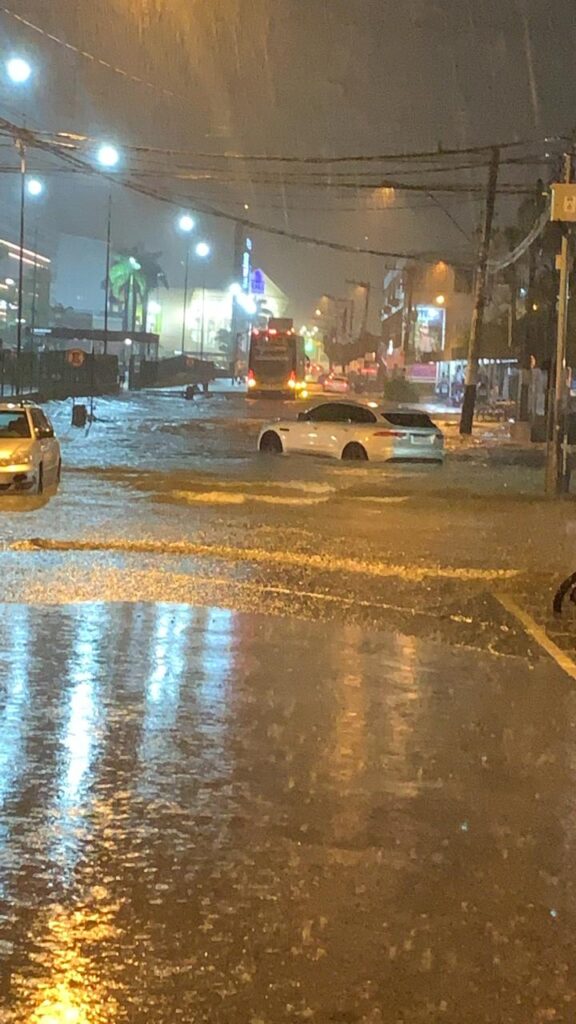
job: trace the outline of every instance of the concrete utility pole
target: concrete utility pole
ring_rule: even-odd
[[[110,193],[108,199],[107,226],[106,249],[106,264],[104,288],[105,292],[104,323],[104,328],[103,351],[106,356],[108,352],[109,320],[110,290],[111,252],[112,201],[112,194]]]
[[[552,429],[548,442],[546,472],[546,492],[551,495],[561,493],[567,489],[568,482],[567,465],[567,431],[568,389],[566,359],[567,341],[567,318],[568,314],[571,228],[567,220],[575,220],[574,216],[560,213],[557,218],[553,208],[553,219],[560,219],[564,218],[561,251],[555,264],[560,273],[557,325],[555,380],[554,392],[549,391],[550,399],[552,403],[551,417]],[[564,185],[571,185],[573,170],[573,150],[564,156]],[[564,208],[573,215],[574,197],[568,196],[568,205]]]
[[[472,431],[476,399],[479,350],[486,298],[487,270],[494,215],[500,155],[499,147],[493,147],[490,164],[487,191],[485,219],[483,233],[479,251],[476,281],[475,303],[473,312],[469,342],[466,383],[460,425],[460,434],[469,436]]]

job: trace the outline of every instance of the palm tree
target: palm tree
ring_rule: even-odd
[[[151,293],[158,288],[162,286],[167,289],[169,288],[167,277],[159,261],[162,254],[161,252],[155,252],[149,253],[144,249],[134,251],[134,256],[140,264],[145,283],[145,289],[142,298],[142,326],[143,330],[147,330],[148,316],[148,306]]]
[[[160,252],[148,253],[145,249],[132,248],[121,253],[115,261],[110,271],[110,288],[113,298],[121,305],[123,317],[123,329],[135,331],[138,325],[142,330],[146,330],[148,315],[148,306],[151,292],[162,285],[168,288],[166,275],[159,262]]]
[[[113,299],[121,305],[123,318],[123,329],[136,331],[137,315],[139,298],[145,293],[145,280],[140,263],[133,254],[119,256],[113,264],[110,270],[110,288]]]

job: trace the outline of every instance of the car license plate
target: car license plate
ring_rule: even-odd
[[[429,445],[434,442],[434,437],[429,435],[411,435],[411,443],[417,445]]]

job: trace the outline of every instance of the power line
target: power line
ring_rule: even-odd
[[[58,37],[48,32],[39,26],[6,7],[0,7],[0,12],[54,43],[73,53],[102,67],[128,80],[172,98],[178,97],[177,93],[159,86],[139,76],[132,74],[125,69],[115,65]]]
[[[284,238],[301,243],[352,254],[391,258],[396,260],[417,259],[427,262],[433,262],[440,258],[440,253],[421,253],[380,250],[350,245],[290,231],[261,223],[246,217],[240,217],[203,202],[194,202],[196,209],[210,216],[240,225],[250,230]],[[90,174],[96,174],[110,183],[116,183],[133,192],[174,207],[181,208],[183,198],[190,203],[191,197],[174,196],[159,192],[118,173],[112,173],[97,169],[72,153],[64,151],[29,130],[0,117],[0,129],[23,141],[29,148],[36,148],[49,153],[67,163]]]

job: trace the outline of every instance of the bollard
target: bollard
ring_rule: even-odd
[[[82,428],[86,426],[88,416],[86,404],[74,404],[72,410],[72,426]]]

